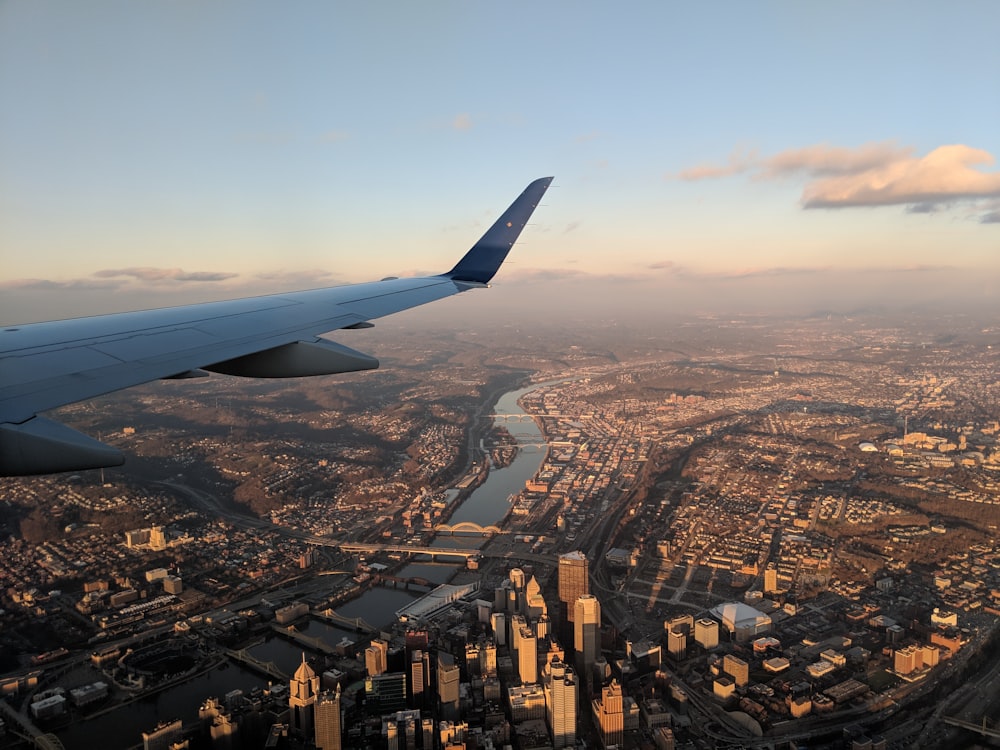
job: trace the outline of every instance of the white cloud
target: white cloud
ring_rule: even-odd
[[[95,272],[93,276],[100,278],[108,278],[129,277],[141,281],[149,283],[178,282],[215,282],[227,280],[237,277],[239,273],[227,272],[188,272],[178,268],[138,267],[131,267],[120,269],[107,269]]]
[[[988,152],[959,144],[939,147],[923,157],[907,157],[859,171],[817,180],[806,187],[803,193],[803,205],[807,208],[828,208],[857,206],[918,204],[931,205],[961,200],[1000,196],[1000,173],[981,172],[976,166],[993,164],[994,158]]]
[[[986,151],[961,144],[940,146],[923,156],[915,155],[913,148],[884,142],[865,144],[854,149],[823,144],[784,151],[769,157],[735,153],[722,165],[704,164],[684,170],[676,176],[685,181],[719,178],[739,174],[749,174],[753,179],[766,180],[804,176],[809,180],[803,190],[801,203],[804,208],[835,208],[898,205],[907,206],[912,213],[931,213],[942,206],[960,201],[976,202],[1000,196],[1000,172],[983,171],[982,167],[994,164],[994,157]],[[985,222],[992,222],[993,210],[979,218]]]

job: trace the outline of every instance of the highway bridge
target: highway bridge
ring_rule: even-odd
[[[236,661],[254,669],[260,673],[272,678],[274,681],[287,683],[289,680],[289,676],[285,674],[272,662],[264,662],[254,657],[246,648],[238,650],[224,649],[224,653],[230,658]]]
[[[477,534],[481,536],[487,536],[491,537],[498,534],[506,534],[511,533],[502,530],[496,525],[481,526],[480,524],[470,521],[465,521],[450,525],[446,523],[439,524],[434,527],[435,534]]]
[[[987,723],[987,719],[984,716],[982,723],[978,724],[963,720],[957,717],[951,717],[945,716],[941,721],[952,726],[956,726],[992,739],[1000,739],[1000,726],[991,726]]]
[[[460,557],[467,560],[481,555],[481,551],[477,549],[470,549],[418,546],[418,545],[351,543],[348,542],[339,543],[327,542],[333,546],[338,546],[342,551],[350,553],[375,554],[380,553],[417,554],[428,555],[433,559],[439,556],[452,557]]]
[[[378,629],[368,623],[361,617],[353,618],[349,618],[339,614],[331,608],[320,611],[312,611],[312,616],[339,626],[370,634],[378,633]]]

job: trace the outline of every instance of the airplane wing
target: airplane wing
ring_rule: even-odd
[[[39,416],[39,412],[157,379],[192,377],[212,372],[253,377],[294,377],[356,371],[379,367],[376,358],[317,336],[338,329],[371,327],[370,320],[489,284],[553,179],[549,177],[533,181],[451,271],[436,276],[398,279],[218,302],[14,326],[0,331],[0,476],[30,475],[121,465],[125,459],[119,451],[55,421]]]

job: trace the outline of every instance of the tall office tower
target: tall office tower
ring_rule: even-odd
[[[545,654],[545,661],[547,665],[556,660],[565,662],[565,654],[564,650],[558,641],[553,638],[549,638],[547,641],[547,650]]]
[[[592,672],[594,664],[600,653],[600,632],[601,614],[600,603],[594,595],[586,594],[579,597],[575,602],[574,615],[574,649],[576,653],[577,667],[577,673],[588,677]]]
[[[383,734],[386,738],[387,750],[400,750],[400,742],[398,734],[398,725],[394,720],[387,723],[383,723]]]
[[[537,650],[537,641],[533,630],[526,624],[521,624],[520,629],[520,636],[517,649],[517,657],[518,673],[523,684],[537,683],[538,679]]]
[[[423,706],[425,699],[424,693],[430,682],[430,665],[428,652],[417,649],[411,653],[410,674],[410,706],[419,707]]]
[[[366,669],[369,676],[374,676],[382,674],[387,671],[388,663],[388,644],[385,640],[379,639],[374,639],[365,651],[365,659]]]
[[[545,665],[544,685],[547,717],[552,736],[553,748],[574,747],[576,738],[577,709],[579,698],[578,686],[573,670],[557,658]]]
[[[339,684],[334,691],[325,691],[317,697],[315,712],[315,743],[318,750],[341,750],[342,742],[341,692]]]
[[[413,712],[418,714],[417,716],[411,715],[406,716],[403,722],[405,729],[405,740],[407,749],[416,748],[416,739],[418,728],[419,712]]]
[[[487,641],[481,652],[481,671],[483,676],[497,676],[497,644],[493,641]]]
[[[727,654],[723,660],[723,672],[731,676],[738,687],[744,686],[748,684],[749,672],[749,666],[747,662],[731,654]]]
[[[509,577],[511,589],[508,592],[508,610],[513,613],[526,614],[526,579],[524,571],[519,568],[513,568],[509,573]]]
[[[491,616],[491,625],[494,635],[496,645],[501,646],[505,646],[507,642],[506,637],[507,627],[506,629],[507,615],[502,612],[494,612]]]
[[[695,622],[694,633],[694,638],[695,642],[707,650],[717,647],[719,642],[718,637],[718,622],[707,618],[701,618]]]
[[[611,683],[603,688],[601,698],[593,700],[593,708],[596,719],[597,718],[602,742],[605,748],[622,743],[624,726],[623,697],[621,687],[614,678]]]
[[[543,614],[535,623],[534,630],[535,628],[536,637],[540,640],[548,639],[551,633],[551,622],[547,614]]]
[[[528,619],[534,621],[547,616],[547,607],[541,592],[540,586],[533,574],[525,586],[526,615]]]
[[[314,736],[314,710],[320,683],[320,679],[307,663],[303,652],[301,663],[290,682],[289,704],[291,730],[307,738]]]
[[[411,652],[416,649],[427,650],[429,645],[429,634],[426,628],[409,628],[405,634],[405,647],[407,651]]]
[[[524,571],[520,568],[512,568],[509,573],[509,579],[515,590],[519,592],[524,591],[525,587],[525,580],[526,582]]]
[[[428,717],[421,720],[422,747],[426,750],[433,750],[434,746],[434,737],[435,733],[434,728],[434,720]]]
[[[572,623],[575,619],[575,604],[579,597],[589,593],[589,562],[582,551],[574,551],[560,555],[558,567],[558,596],[560,604],[560,619],[562,623]]]
[[[684,633],[686,635],[693,631],[695,622],[693,616],[689,614],[683,614],[664,622],[664,629],[668,632],[672,630]]]
[[[682,660],[686,657],[687,637],[683,631],[671,629],[668,633],[668,652],[675,660]]]
[[[371,715],[380,715],[405,709],[407,700],[407,675],[402,672],[390,672],[365,679],[365,709]]]
[[[449,653],[438,652],[438,668],[437,672],[438,694],[441,706],[441,717],[454,722],[459,718],[460,680],[460,670]]]
[[[482,666],[481,662],[482,656],[482,646],[478,643],[467,643],[465,651],[465,661],[466,673],[468,680],[482,675]]]

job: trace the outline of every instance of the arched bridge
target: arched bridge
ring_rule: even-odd
[[[500,528],[494,525],[482,526],[477,523],[470,521],[463,521],[454,525],[450,525],[446,523],[439,524],[434,527],[435,533],[450,534],[479,534],[483,536],[492,536],[497,534],[504,533]]]

